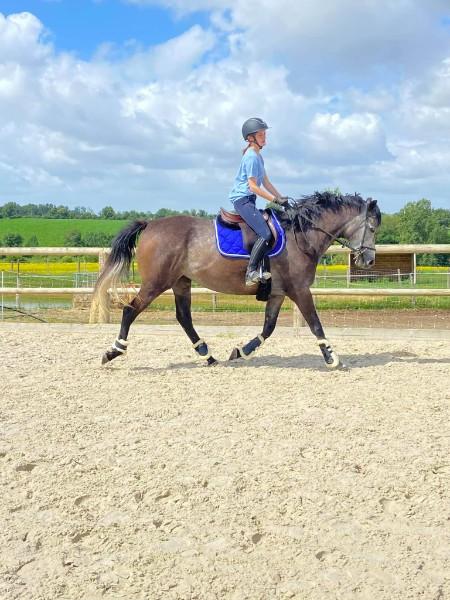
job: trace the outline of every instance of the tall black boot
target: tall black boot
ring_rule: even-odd
[[[260,236],[256,241],[252,249],[246,273],[246,277],[245,282],[248,287],[260,281],[259,268],[259,264],[264,257],[267,251],[268,247],[268,243]],[[269,279],[271,274],[267,271],[263,273],[263,279]]]

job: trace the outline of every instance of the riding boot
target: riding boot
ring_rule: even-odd
[[[259,282],[261,280],[259,272],[259,265],[266,253],[268,248],[268,243],[261,237],[259,237],[254,244],[252,249],[246,273],[245,285],[249,286]],[[267,270],[262,273],[262,278],[265,280],[270,279],[271,275]]]

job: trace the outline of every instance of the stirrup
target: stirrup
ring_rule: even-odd
[[[257,270],[253,270],[251,271],[247,271],[245,278],[245,285],[247,286],[251,286],[260,282],[260,276],[258,271]]]
[[[262,281],[268,281],[271,277],[271,272],[266,270],[264,270],[263,265],[264,260],[260,263],[259,270],[259,280]]]

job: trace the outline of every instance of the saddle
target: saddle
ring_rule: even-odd
[[[220,212],[219,215],[222,223],[227,225],[234,229],[240,229],[242,233],[242,245],[249,253],[258,236],[250,227],[238,213],[220,208]],[[272,214],[266,210],[261,211],[261,212],[271,232],[272,236],[270,243],[270,248],[272,249],[277,245],[279,233],[277,228],[273,220]]]

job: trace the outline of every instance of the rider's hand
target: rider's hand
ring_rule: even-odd
[[[284,207],[285,208],[289,207],[289,200],[287,196],[275,196],[273,202],[274,202]]]

